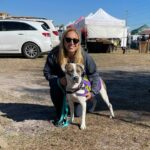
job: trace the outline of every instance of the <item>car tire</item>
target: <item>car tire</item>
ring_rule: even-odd
[[[40,49],[38,45],[32,42],[28,42],[24,44],[22,48],[22,52],[25,57],[28,58],[33,59],[37,58],[40,54]]]

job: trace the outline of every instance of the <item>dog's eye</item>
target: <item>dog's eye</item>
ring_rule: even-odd
[[[81,69],[79,68],[77,68],[76,71],[78,74],[81,74]]]
[[[67,74],[71,76],[72,75],[71,72],[67,72]]]
[[[73,73],[73,69],[71,69],[67,71],[67,74],[71,76]]]

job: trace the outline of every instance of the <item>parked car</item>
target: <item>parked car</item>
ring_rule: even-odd
[[[36,21],[45,23],[45,25],[50,33],[50,35],[53,48],[54,47],[58,45],[60,43],[58,30],[56,29],[54,25],[52,20],[44,19],[35,19]]]
[[[1,20],[0,21],[0,53],[3,54],[15,54],[19,53],[24,55],[25,57],[30,58],[36,58],[41,54],[49,51],[52,49],[52,45],[50,37],[50,34],[44,23],[37,22],[33,21],[26,21],[18,19],[3,19]]]
[[[45,18],[31,17],[16,17],[19,19],[23,20],[27,20],[39,22],[45,23],[44,24],[47,28],[50,34],[50,36],[52,44],[53,47],[57,46],[60,42],[59,37],[59,33],[57,29],[55,27],[52,20],[47,19]],[[11,18],[13,18],[12,16]]]

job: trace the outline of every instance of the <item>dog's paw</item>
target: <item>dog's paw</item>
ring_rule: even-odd
[[[109,115],[111,116],[108,118],[112,119],[116,117],[114,115]]]
[[[71,118],[70,117],[69,122],[72,123],[74,122],[74,117],[73,119]]]
[[[86,129],[86,125],[84,124],[83,123],[80,127],[81,131],[82,130]]]
[[[112,119],[114,117],[111,116],[108,118]]]
[[[74,118],[75,117],[71,118],[71,121],[73,124]]]

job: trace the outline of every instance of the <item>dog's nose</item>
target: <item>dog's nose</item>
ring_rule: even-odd
[[[74,82],[78,82],[79,81],[79,77],[78,76],[74,76],[73,79]]]

